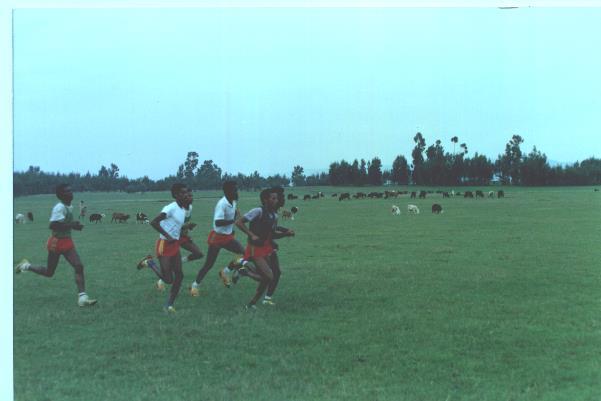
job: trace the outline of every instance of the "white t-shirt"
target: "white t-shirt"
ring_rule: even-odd
[[[72,217],[72,215],[73,205],[67,206],[61,202],[59,202],[53,207],[49,221],[52,222],[56,221],[57,222],[61,222],[65,220],[70,213]]]
[[[188,209],[184,209],[185,213],[185,222],[188,222],[191,218],[192,209],[192,205],[190,204],[188,207]]]
[[[180,237],[181,229],[183,225],[185,220],[186,210],[178,205],[177,202],[173,202],[162,208],[161,213],[166,213],[166,218],[160,222],[160,226],[174,239],[179,239]],[[160,234],[160,239],[167,239],[164,235]]]
[[[235,199],[231,205],[225,196],[220,199],[216,205],[214,213],[213,225],[213,229],[216,233],[230,235],[228,234],[232,234],[233,230],[234,223],[224,226],[219,227],[215,225],[215,220],[234,220],[236,211],[237,203]]]

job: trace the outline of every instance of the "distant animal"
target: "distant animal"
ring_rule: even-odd
[[[474,197],[472,192],[470,191],[465,191],[464,196],[464,198],[472,198]]]
[[[303,200],[309,200],[311,199],[311,195],[304,195]]]
[[[128,214],[117,212],[116,212],[112,214],[112,217],[111,222],[126,223],[130,216]]]
[[[23,214],[19,213],[15,215],[15,223],[20,224],[24,224],[25,222],[25,216]]]
[[[291,200],[298,199],[298,196],[296,196],[293,194],[288,194],[287,197],[288,200]]]
[[[344,200],[345,199],[351,200],[350,199],[350,193],[341,193],[338,199],[340,201]]]
[[[105,216],[105,214],[94,213],[89,216],[89,219],[90,223],[93,222],[97,223],[102,221],[102,220]]]
[[[27,217],[30,222],[33,222],[34,220],[33,213],[31,212],[27,212]]]
[[[399,207],[395,205],[392,205],[391,209],[391,213],[394,215],[400,215],[401,212],[400,211]]]
[[[418,206],[411,204],[409,204],[407,208],[409,214],[419,214],[420,212]]]
[[[317,194],[312,196],[311,199],[318,199],[320,198],[320,194],[319,193]]]
[[[318,196],[323,198],[324,196],[323,192],[319,191],[321,192],[318,192]]]
[[[456,194],[454,190],[451,190],[450,195],[454,197]]]
[[[338,196],[337,193],[334,193],[330,196],[333,197],[337,197]]]
[[[410,197],[410,198],[414,199],[412,198],[416,198],[417,194],[415,191],[412,191]]]
[[[426,191],[420,191],[419,196],[420,199],[425,199],[426,197]]]
[[[443,198],[450,198],[450,194],[447,192],[442,192]]]
[[[599,190],[600,189],[596,188],[595,187],[594,192],[599,192]]]
[[[488,193],[488,197],[490,198],[494,198],[494,191],[489,191]]]
[[[498,192],[497,190],[497,198],[503,198],[504,196],[504,192],[503,190],[499,190]]]
[[[294,217],[291,211],[286,210],[282,210],[281,215],[282,213],[282,219],[284,220],[289,219],[294,220]]]
[[[147,215],[141,212],[137,212],[136,215],[136,222],[141,222],[142,224],[147,223],[149,223],[149,219],[148,219]]]
[[[296,214],[299,210],[299,208],[295,206],[294,205],[291,209],[291,213]]]
[[[356,199],[362,199],[366,197],[366,194],[362,192],[358,192],[352,196]]]
[[[439,204],[433,204],[432,207],[432,213],[439,214],[443,212],[442,206]]]
[[[480,197],[483,198],[484,198],[484,195],[482,191],[480,190],[476,190],[475,193],[476,198]]]

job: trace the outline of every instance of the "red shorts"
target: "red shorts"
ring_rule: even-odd
[[[267,244],[262,246],[257,246],[250,244],[247,245],[244,255],[244,259],[248,260],[254,258],[265,257],[271,254],[274,250],[271,244],[271,241],[267,241]]]
[[[233,240],[235,240],[235,235],[233,234],[221,234],[217,233],[213,230],[211,230],[207,239],[207,242],[209,246],[217,247],[221,248],[222,247]]]
[[[47,240],[47,250],[51,252],[56,253],[62,254],[74,248],[74,244],[71,238],[59,238],[52,236]]]
[[[186,235],[181,235],[179,241],[180,244],[184,244],[185,243],[190,242],[192,241],[190,237]]]
[[[174,241],[170,242],[162,239],[158,239],[156,243],[156,253],[157,257],[164,256],[170,257],[175,256],[179,253],[180,248],[180,244],[179,240]]]

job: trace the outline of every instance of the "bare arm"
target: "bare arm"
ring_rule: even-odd
[[[259,238],[246,227],[246,223],[247,221],[245,217],[241,216],[242,217],[238,217],[235,221],[235,225],[243,232],[248,235],[252,242],[253,241],[257,241]]]
[[[226,226],[232,224],[236,223],[236,218],[237,220],[240,216],[240,213],[238,209],[236,209],[234,220],[227,220],[223,219],[215,220],[215,225],[218,227]]]
[[[274,239],[279,239],[285,237],[290,237],[295,235],[294,231],[278,225],[272,235],[273,240]]]
[[[71,229],[78,230],[76,231],[81,231],[84,227],[79,221],[75,221],[68,223],[63,222],[59,221],[51,221],[48,229],[52,230],[61,231],[65,231]]]
[[[176,241],[160,226],[160,222],[165,219],[167,217],[165,213],[161,213],[153,219],[150,223],[151,226],[157,231],[168,239],[168,241]]]

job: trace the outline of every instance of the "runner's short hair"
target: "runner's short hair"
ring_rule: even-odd
[[[182,190],[187,189],[187,185],[182,183],[174,183],[171,187],[171,194],[174,199]]]
[[[60,197],[61,194],[64,193],[66,188],[70,187],[70,184],[66,183],[60,183],[62,184],[58,184],[55,189],[55,193],[57,197]]]
[[[230,192],[236,188],[237,186],[237,185],[236,181],[230,180],[228,180],[223,183],[222,188],[223,192],[226,193]]]

